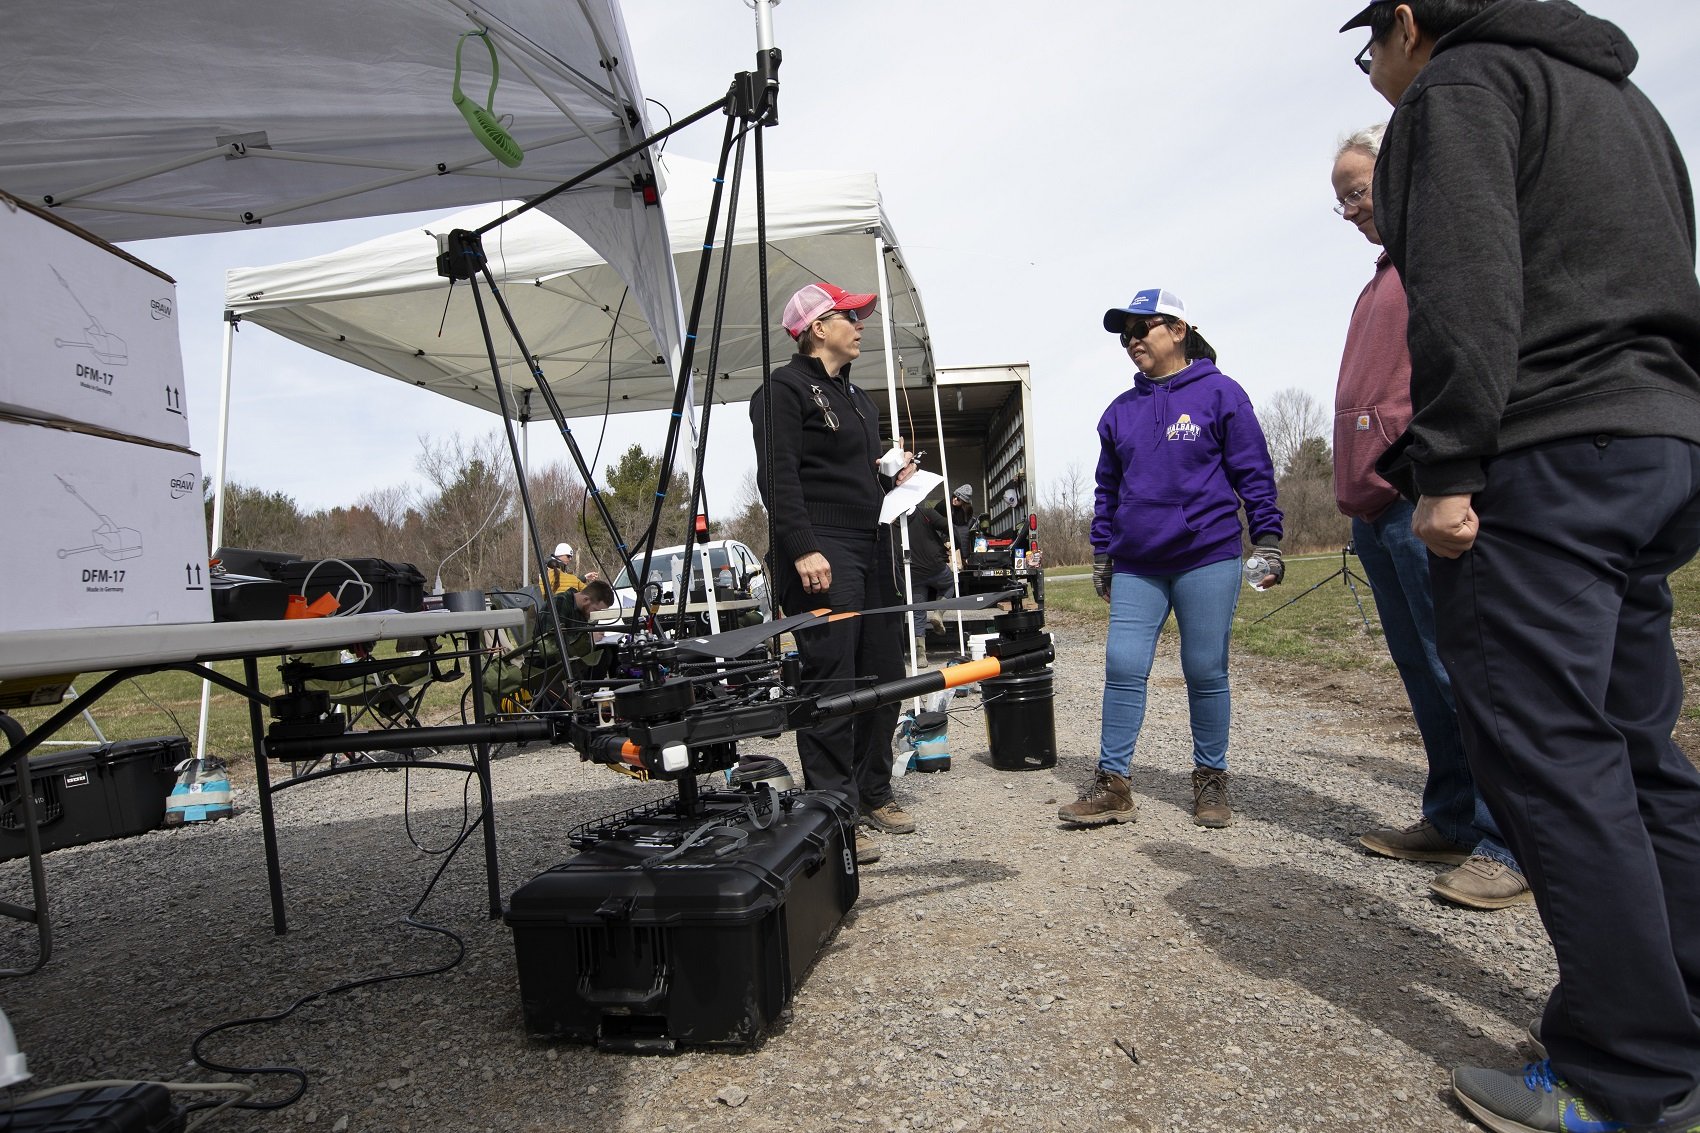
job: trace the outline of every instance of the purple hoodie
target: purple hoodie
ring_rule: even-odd
[[[1237,514],[1243,500],[1252,541],[1264,536],[1282,537],[1283,519],[1277,506],[1274,473],[1263,434],[1244,390],[1207,359],[1198,359],[1160,384],[1138,374],[1134,387],[1113,400],[1097,425],[1100,442],[1091,542],[1095,553],[1109,553],[1116,571],[1147,575],[1175,574],[1241,555],[1241,533]]]

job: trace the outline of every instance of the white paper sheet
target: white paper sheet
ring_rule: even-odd
[[[888,493],[883,502],[880,519],[881,523],[889,523],[912,510],[924,500],[934,489],[943,483],[943,476],[919,469],[903,483]]]

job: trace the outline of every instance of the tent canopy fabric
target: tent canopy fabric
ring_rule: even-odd
[[[227,274],[227,305],[239,316],[316,350],[492,411],[497,404],[485,345],[466,283],[450,284],[436,272],[434,233],[477,228],[500,213],[500,206],[483,206],[323,256],[268,267],[235,269]],[[589,245],[535,210],[485,235],[489,266],[525,340],[567,416],[670,408],[676,376],[619,277]],[[793,290],[822,279],[855,291],[878,292],[878,256],[885,256],[891,301],[864,327],[858,382],[877,386],[886,374],[883,322],[889,318],[906,385],[928,382],[934,366],[920,299],[901,257],[872,173],[768,172],[766,180],[771,361],[776,365],[790,357],[793,348],[776,315]],[[753,173],[746,169],[741,188],[714,397],[717,404],[748,399],[761,381],[760,312]],[[715,169],[709,164],[669,155],[661,160],[667,217],[677,273],[688,299],[698,271]],[[546,413],[529,370],[486,296],[504,382],[527,420]],[[728,192],[723,203],[695,358],[696,370],[706,372]]]
[[[617,0],[360,0],[288,0],[259,5],[207,0],[114,4],[109,0],[58,0],[54,3],[9,5],[0,51],[7,114],[0,116],[0,185],[113,242],[458,207],[482,201],[533,197],[641,141],[649,127]],[[544,205],[628,280],[657,340],[677,342],[677,296],[661,219],[634,194],[634,178],[653,173],[648,155],[640,153]],[[506,168],[476,140],[451,97],[459,36],[485,28],[501,60],[493,110],[526,154],[518,168]],[[480,39],[466,41],[461,89],[480,106],[489,96],[490,57]]]

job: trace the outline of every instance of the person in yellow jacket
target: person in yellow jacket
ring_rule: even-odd
[[[591,571],[581,578],[574,572],[574,550],[569,543],[561,542],[556,545],[552,554],[546,563],[545,588],[550,594],[558,594],[570,589],[583,590],[588,582],[594,581],[600,577],[599,572]]]

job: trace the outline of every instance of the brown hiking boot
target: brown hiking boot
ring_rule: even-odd
[[[1059,807],[1057,814],[1059,820],[1069,824],[1087,826],[1116,822],[1134,822],[1137,817],[1137,806],[1131,795],[1129,779],[1111,772],[1098,770],[1093,786],[1079,801]]]
[[[881,856],[881,850],[879,842],[873,833],[858,828],[855,834],[855,858],[858,865],[867,865],[877,862]]]
[[[1376,854],[1403,860],[1437,862],[1461,866],[1470,856],[1470,847],[1450,842],[1425,818],[1401,830],[1388,828],[1373,829],[1360,836],[1359,843]]]
[[[885,834],[905,834],[914,832],[917,826],[911,816],[892,799],[878,808],[862,809],[860,820],[862,824]]]
[[[1441,875],[1430,883],[1431,892],[1447,901],[1477,910],[1495,910],[1533,901],[1532,894],[1522,874],[1485,855],[1472,855],[1458,868]]]
[[[1223,828],[1232,824],[1232,812],[1228,788],[1228,771],[1205,768],[1195,768],[1193,772],[1194,805],[1193,814],[1195,824],[1209,828]]]

